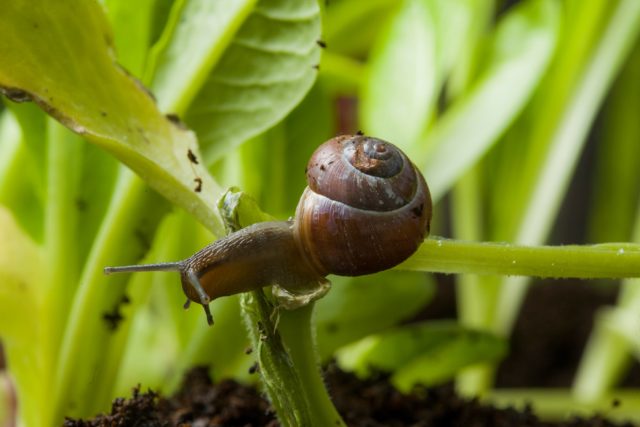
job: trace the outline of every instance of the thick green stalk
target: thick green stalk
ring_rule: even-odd
[[[84,142],[54,120],[49,118],[47,137],[47,188],[44,231],[45,229],[45,249],[48,266],[48,280],[43,285],[42,291],[44,295],[41,315],[43,324],[47,324],[46,331],[41,337],[42,350],[40,355],[43,359],[45,369],[42,373],[43,382],[47,381],[46,389],[52,389],[58,360],[58,354],[65,324],[78,276],[78,255],[76,241],[78,231],[76,227],[78,216],[77,201],[82,163],[81,159]]]
[[[267,300],[262,290],[258,290],[242,295],[242,307],[253,348],[256,354],[263,384],[280,422],[284,427],[313,426],[313,419],[311,413],[312,402],[307,398],[305,386],[302,381],[299,372],[286,348],[280,335],[276,321],[279,314],[277,308]]]
[[[282,310],[280,314],[279,328],[292,360],[298,371],[299,376],[309,400],[309,404],[313,425],[322,426],[344,426],[345,424],[330,399],[320,371],[318,355],[316,349],[314,325],[312,321],[314,304],[312,303],[299,309],[290,311]]]
[[[594,245],[539,246],[522,246],[504,243],[480,242],[469,242],[438,238],[428,238],[413,256],[397,267],[398,269],[453,274],[486,274],[516,276],[529,276],[547,278],[580,278],[584,279],[605,278],[627,278],[640,276],[640,244],[624,243],[610,243]]]

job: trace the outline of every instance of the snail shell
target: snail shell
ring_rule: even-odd
[[[432,204],[428,187],[422,175],[403,152],[389,142],[361,135],[336,137],[320,146],[311,157],[306,170],[308,184],[297,207],[294,229],[295,239],[304,255],[319,273],[325,275],[329,273],[348,276],[362,275],[384,270],[395,266],[413,254],[429,232]]]

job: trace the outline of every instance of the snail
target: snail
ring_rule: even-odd
[[[300,296],[314,299],[328,290],[327,275],[359,276],[388,269],[402,262],[415,252],[429,232],[432,204],[428,187],[422,175],[403,152],[389,142],[362,135],[342,135],[325,142],[312,155],[306,169],[308,185],[303,192],[293,220],[257,223],[221,238],[183,261],[154,264],[106,267],[105,273],[149,271],[176,271],[180,273],[183,291],[188,298],[185,308],[193,301],[203,305],[210,326],[213,321],[208,305],[213,299],[273,285],[281,296]]]

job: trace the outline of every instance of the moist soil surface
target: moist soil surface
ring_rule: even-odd
[[[521,426],[540,427],[563,426],[584,427],[632,426],[632,424],[616,424],[598,416],[587,419],[578,417],[557,423],[545,422],[539,419],[530,407],[518,408],[498,408],[480,403],[474,399],[462,399],[455,394],[451,386],[415,390],[412,395],[403,395],[396,391],[382,375],[362,381],[331,366],[326,373],[327,385],[331,391],[338,410],[348,426],[373,427],[402,427],[406,426],[425,427],[443,426],[470,427],[490,426],[501,427]],[[242,385],[228,379],[213,385],[208,376],[206,367],[192,369],[187,375],[181,390],[169,400],[149,391],[142,393],[135,388],[130,399],[115,399],[110,415],[101,415],[89,421],[66,419],[64,427],[81,427],[144,426],[148,427],[181,426],[236,426],[240,427],[257,426],[275,427],[280,425],[268,403],[255,388]]]
[[[497,387],[569,387],[585,343],[592,326],[594,314],[602,305],[615,303],[616,287],[590,286],[584,282],[560,284],[556,282],[533,287],[523,308],[511,341],[511,351],[498,372]],[[326,371],[325,378],[335,404],[348,425],[372,427],[385,426],[453,426],[458,427],[505,426],[585,426],[598,427],[635,425],[630,423],[612,422],[598,415],[588,418],[573,417],[560,422],[550,422],[539,419],[533,407],[499,408],[484,404],[475,399],[465,399],[457,396],[450,385],[432,388],[419,388],[409,395],[402,395],[392,387],[383,373],[366,380],[361,380],[330,365]],[[192,370],[186,375],[180,391],[170,398],[159,396],[153,392],[134,389],[132,398],[115,400],[110,414],[99,416],[91,420],[66,420],[65,427],[112,426],[279,426],[271,407],[258,390],[227,380],[213,384],[204,366]],[[419,318],[455,317],[453,287],[445,283],[440,289],[436,301]],[[640,378],[636,366],[625,380],[625,385],[640,387]]]

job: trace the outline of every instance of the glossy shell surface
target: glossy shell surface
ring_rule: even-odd
[[[427,184],[419,171],[397,147],[383,140],[360,135],[336,137],[319,147],[310,159],[307,168],[308,187],[304,191],[296,212],[295,231],[297,241],[308,260],[319,272],[351,276],[367,274],[387,269],[400,263],[413,254],[428,233],[431,214],[431,200]]]

